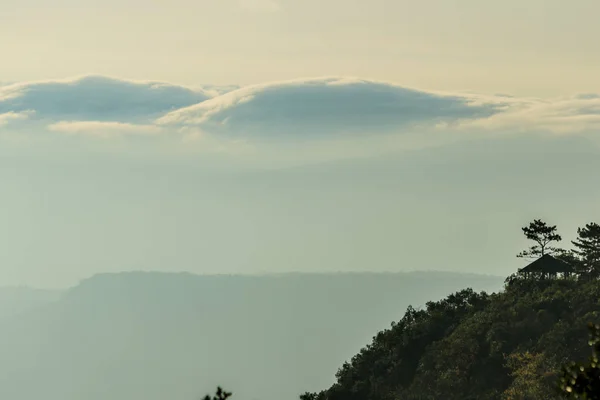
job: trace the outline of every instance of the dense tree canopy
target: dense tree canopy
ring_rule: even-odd
[[[587,346],[585,327],[588,321],[599,321],[600,282],[596,281],[579,281],[575,279],[538,281],[519,280],[507,286],[504,292],[494,294],[476,293],[468,289],[458,292],[439,302],[430,302],[421,310],[409,307],[403,318],[388,329],[377,334],[371,343],[339,369],[335,385],[319,393],[307,393],[300,397],[304,400],[436,400],[440,399],[457,400],[481,399],[516,400],[560,399],[564,397],[557,384],[563,364],[570,360],[584,360]]]

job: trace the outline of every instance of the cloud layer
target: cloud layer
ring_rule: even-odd
[[[551,100],[532,99],[528,100],[514,100],[505,112],[497,114],[485,119],[471,121],[471,126],[477,128],[508,129],[521,131],[535,129],[559,133],[579,132],[590,130],[596,130],[600,128],[600,96],[596,95],[586,94],[571,97]]]
[[[31,114],[31,112],[20,112],[8,111],[10,112],[0,113],[0,127],[9,123],[13,121],[24,120],[28,119]]]
[[[63,121],[51,124],[47,127],[51,131],[77,135],[111,136],[124,134],[131,135],[153,135],[161,132],[161,128],[157,126],[153,125],[134,124],[117,122],[91,121]]]
[[[385,83],[356,79],[322,78],[318,79],[286,81],[242,88],[189,107],[170,112],[156,122],[162,125],[194,125],[213,132],[267,134],[294,134],[311,135],[327,133],[354,133],[394,131],[407,126],[423,125],[434,125],[438,123],[451,123],[465,119],[476,119],[489,117],[500,111],[503,105],[500,101],[484,103],[476,98],[415,90]]]
[[[192,89],[160,82],[142,82],[123,80],[100,76],[85,76],[72,79],[11,84],[6,86],[0,86],[0,114],[34,111],[36,119],[59,120],[91,120],[124,122],[129,123],[143,121],[169,111],[201,102],[211,97],[211,92]]]
[[[540,131],[563,133],[587,131],[600,128],[600,94],[587,94],[557,99],[516,98],[504,95],[482,95],[467,93],[452,93],[418,90],[378,81],[336,77],[290,80],[244,87],[232,86],[206,86],[196,89],[160,82],[132,81],[100,76],[86,76],[72,79],[18,83],[0,86],[0,129],[27,128],[30,132],[42,130],[62,133],[112,136],[119,135],[195,132],[196,136],[209,134],[229,138],[239,137],[252,138],[330,138],[339,135],[367,136],[372,133],[419,133],[427,131],[493,130]]]

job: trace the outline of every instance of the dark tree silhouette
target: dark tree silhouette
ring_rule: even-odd
[[[600,325],[589,324],[590,334],[590,339],[589,343],[592,348],[592,354],[588,362],[584,364],[580,364],[573,362],[563,367],[563,373],[560,382],[561,391],[566,394],[568,398],[592,400],[600,400]]]
[[[553,256],[558,259],[568,264],[574,268],[578,272],[582,271],[582,262],[578,254],[571,250],[565,250],[557,252]]]
[[[207,395],[202,399],[205,400],[225,400],[232,396],[232,393],[224,391],[221,387],[218,387],[216,393],[212,398],[208,395]]]
[[[580,257],[582,263],[580,263],[582,271],[596,277],[600,275],[600,225],[593,222],[587,224],[582,228],[578,228],[578,238],[572,242],[575,247],[574,252],[576,254]]]
[[[522,228],[522,230],[527,239],[534,241],[536,244],[523,251],[516,256],[520,258],[535,259],[548,254],[550,255],[562,253],[561,249],[551,246],[551,242],[558,242],[562,240],[562,237],[558,234],[556,225],[551,226],[539,219],[536,219],[527,226]]]

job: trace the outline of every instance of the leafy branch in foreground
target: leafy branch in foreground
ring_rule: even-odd
[[[590,400],[600,400],[600,363],[599,359],[600,353],[600,325],[589,324],[590,334],[590,339],[589,344],[592,348],[592,354],[588,362],[584,364],[580,364],[573,362],[563,367],[563,375],[560,381],[561,390],[570,398]]]

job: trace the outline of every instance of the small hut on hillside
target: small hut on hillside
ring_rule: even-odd
[[[575,272],[572,266],[550,255],[546,254],[531,263],[525,267],[519,270],[519,273],[527,278],[535,278],[548,279],[560,277],[569,277]]]

